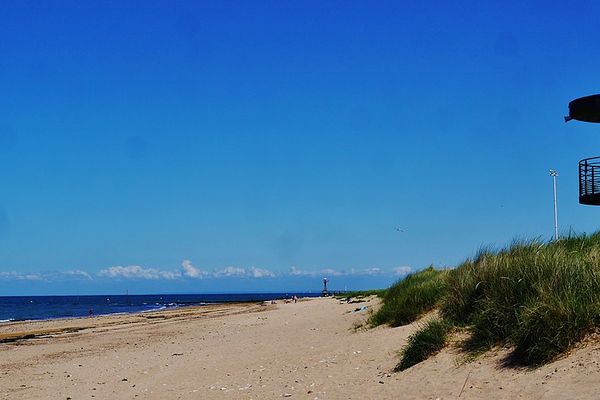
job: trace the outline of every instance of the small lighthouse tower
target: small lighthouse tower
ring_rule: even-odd
[[[323,281],[323,285],[322,295],[323,297],[328,296],[329,296],[329,292],[327,288],[328,278],[324,278]]]

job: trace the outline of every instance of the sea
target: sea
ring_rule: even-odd
[[[220,294],[171,294],[149,295],[108,295],[56,296],[0,296],[0,323],[28,320],[41,320],[63,318],[84,317],[100,315],[132,313],[145,312],[170,308],[236,302],[252,302],[266,301],[290,298],[294,295],[300,297],[318,297],[321,293],[290,292],[292,293],[254,293]]]

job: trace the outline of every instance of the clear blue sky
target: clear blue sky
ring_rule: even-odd
[[[386,286],[406,273],[429,265],[454,266],[483,244],[504,245],[514,237],[552,237],[552,188],[548,168],[559,170],[559,218],[562,231],[592,232],[600,220],[600,209],[577,205],[577,160],[600,154],[600,126],[561,122],[571,99],[599,91],[600,54],[598,48],[600,4],[592,1],[555,4],[551,2],[424,2],[286,1],[68,2],[4,1],[0,13],[0,294],[194,292],[320,289],[322,276],[330,277],[333,288]]]

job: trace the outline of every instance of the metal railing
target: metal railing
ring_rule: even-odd
[[[581,204],[585,204],[600,205],[600,157],[592,157],[579,161],[579,199]]]

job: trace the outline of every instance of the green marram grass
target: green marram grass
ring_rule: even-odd
[[[484,349],[496,345],[513,346],[516,355],[527,364],[532,365],[548,362],[567,350],[600,324],[600,232],[589,236],[580,235],[549,243],[536,240],[515,242],[506,248],[498,251],[483,250],[473,260],[468,260],[447,275],[448,293],[441,305],[441,312],[444,317],[458,325],[468,326],[473,334],[467,344],[467,348]]]
[[[373,324],[386,323],[394,326],[410,323],[429,310],[437,307],[445,324],[464,328],[470,335],[464,346],[467,351],[481,352],[494,346],[508,346],[514,350],[515,359],[527,365],[538,365],[551,361],[571,348],[589,333],[600,327],[600,232],[590,235],[575,235],[550,243],[537,240],[521,240],[501,249],[484,248],[474,257],[465,261],[455,269],[444,271],[435,271],[432,267],[412,275],[392,286],[384,296],[382,308],[371,318]],[[404,353],[416,344],[410,341]]]
[[[375,325],[388,324],[391,326],[398,326],[407,324],[413,322],[426,313],[434,309],[438,304],[442,297],[446,292],[446,271],[441,271],[430,267],[416,273],[410,274],[390,287],[383,296],[383,306],[370,318],[370,324]]]
[[[409,337],[408,342],[401,353],[401,359],[396,367],[396,371],[402,371],[424,360],[442,350],[446,344],[448,335],[452,328],[452,324],[440,318],[437,317],[430,320],[420,329],[414,334]]]

